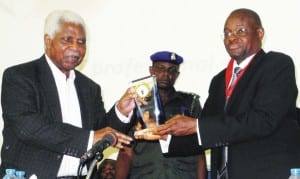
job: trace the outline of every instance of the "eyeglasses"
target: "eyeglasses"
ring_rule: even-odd
[[[225,31],[223,34],[223,38],[224,40],[234,35],[234,36],[239,37],[243,37],[247,35],[248,35],[248,30],[245,28],[241,28],[231,31]]]
[[[158,73],[162,73],[167,72],[169,74],[174,75],[178,73],[179,71],[178,72],[178,67],[174,66],[169,68],[167,68],[160,66],[153,66],[154,71]]]

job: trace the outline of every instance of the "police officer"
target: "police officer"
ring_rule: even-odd
[[[163,179],[169,178],[176,179],[183,179],[187,178],[191,179],[200,178],[205,178],[206,170],[205,156],[203,151],[196,141],[198,141],[196,135],[190,135],[182,137],[174,136],[168,136],[166,140],[156,140],[152,141],[144,140],[137,140],[134,145],[123,150],[120,150],[116,166],[116,178],[128,178],[133,179],[137,178],[150,179],[156,178]],[[201,107],[198,95],[191,93],[176,91],[174,87],[175,82],[180,73],[179,70],[180,65],[183,61],[183,58],[174,52],[164,51],[159,51],[150,56],[153,65],[148,68],[151,75],[155,75],[158,89],[162,104],[166,121],[176,114],[182,114],[190,116],[199,117],[201,111]],[[130,120],[137,122],[141,120],[137,116]]]

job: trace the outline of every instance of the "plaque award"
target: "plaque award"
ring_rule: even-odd
[[[137,108],[138,116],[142,119],[140,122],[142,125],[142,129],[146,129],[145,130],[137,131],[138,133],[137,135],[142,133],[148,131],[147,129],[149,126],[148,124],[143,121],[145,121],[144,116],[144,114],[147,110],[149,113],[149,120],[148,120],[151,124],[151,125],[155,124],[156,126],[162,124],[164,120],[163,118],[163,114],[162,105],[160,99],[160,98],[157,87],[156,80],[155,76],[147,76],[142,78],[131,81],[131,86],[133,86],[137,94],[137,98],[135,100]],[[142,101],[142,105],[138,105],[138,101]]]

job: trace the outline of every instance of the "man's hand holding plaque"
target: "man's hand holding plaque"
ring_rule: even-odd
[[[141,124],[140,122],[135,126],[135,130],[134,137],[135,139],[150,140],[166,140],[166,136],[155,135],[157,125],[156,124],[151,118],[150,120],[150,116],[148,111],[146,111],[143,116],[143,121],[146,126],[147,127],[143,129]]]

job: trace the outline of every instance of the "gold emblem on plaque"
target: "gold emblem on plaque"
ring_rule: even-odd
[[[145,83],[142,83],[138,84],[136,87],[135,85],[135,89],[137,93],[138,97],[144,99],[150,95],[151,95],[151,90],[149,84]]]

